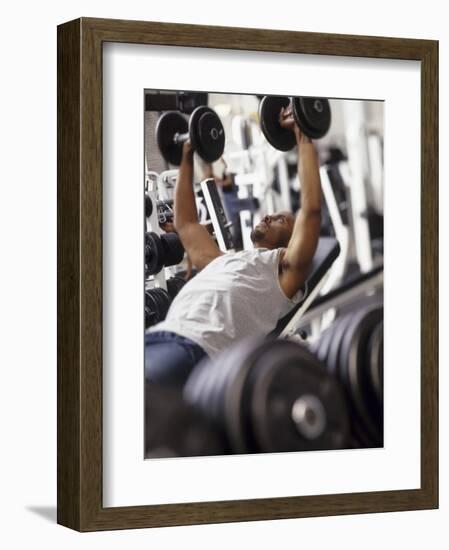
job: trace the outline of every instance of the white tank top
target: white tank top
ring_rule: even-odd
[[[200,345],[209,356],[213,357],[237,340],[251,336],[266,336],[274,329],[279,319],[288,313],[304,296],[301,290],[291,300],[286,296],[281,288],[278,276],[280,249],[259,248],[235,253],[227,253],[216,258],[184,286],[172,302],[165,320],[149,329],[148,332],[169,331],[188,338]]]

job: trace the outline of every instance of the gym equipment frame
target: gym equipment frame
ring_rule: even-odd
[[[240,28],[217,27],[151,22],[81,18],[58,26],[58,385],[58,457],[57,522],[65,526],[81,531],[139,528],[182,525],[428,509],[438,508],[438,151],[438,42],[426,40],[357,36]],[[421,382],[420,454],[421,488],[384,491],[166,504],[111,507],[103,506],[103,401],[102,374],[104,353],[102,340],[103,328],[103,279],[102,224],[103,192],[102,166],[103,158],[102,106],[103,90],[103,45],[107,42],[207,48],[214,56],[214,49],[224,49],[336,56],[343,62],[344,56],[420,61],[421,80],[421,295],[421,330],[420,378]]]

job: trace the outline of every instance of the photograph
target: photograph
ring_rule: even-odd
[[[57,408],[57,523],[81,532],[287,519],[434,509],[438,503],[438,40],[292,30],[81,17],[58,25],[57,148],[58,351]]]
[[[377,448],[384,447],[383,359],[384,101],[343,98],[223,93],[200,90],[143,90],[144,143],[144,279],[144,447],[144,459]]]

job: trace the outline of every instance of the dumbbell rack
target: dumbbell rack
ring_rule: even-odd
[[[328,169],[325,165],[320,168],[320,175],[321,183],[324,199],[326,203],[335,233],[335,236],[339,242],[341,251],[339,256],[333,265],[327,281],[323,289],[324,294],[338,285],[344,277],[349,257],[350,244],[350,236],[349,227],[343,221],[328,173]]]
[[[370,271],[373,266],[373,259],[371,247],[369,225],[367,215],[368,209],[366,183],[368,176],[368,169],[369,163],[365,119],[363,102],[358,102],[349,109],[345,102],[344,107],[346,127],[345,135],[348,154],[348,163],[343,165],[342,174],[351,191],[351,217],[356,257],[362,273]]]
[[[215,182],[213,178],[207,178],[201,182],[201,188],[205,202],[213,227],[219,248],[222,252],[226,252],[234,248],[233,238],[230,229],[231,224],[227,219],[225,211]]]
[[[176,177],[178,170],[171,170],[159,174],[148,170],[145,175],[145,191],[152,202],[152,209],[150,217],[145,219],[146,231],[152,231],[159,236],[163,233],[159,225],[157,203],[158,198],[167,199],[172,197],[168,197],[168,190],[173,177]],[[163,268],[160,272],[152,276],[155,286],[162,288],[167,291],[166,268]],[[146,280],[145,286],[147,286],[147,282]]]
[[[220,249],[225,252],[233,248],[232,236],[229,229],[230,227],[223,207],[222,202],[215,184],[211,185],[212,180],[206,179],[200,183],[198,187],[202,189],[204,200],[197,198],[197,206],[200,215],[203,219],[201,223],[205,225],[212,224]],[[146,230],[161,235],[162,232],[159,226],[157,203],[158,199],[163,200],[172,200],[178,174],[178,169],[174,170],[168,170],[159,174],[151,171],[146,171],[145,184],[145,189],[153,204],[152,212],[150,216],[146,221]],[[166,284],[165,269],[171,269],[166,267],[153,277],[159,286],[166,289]],[[204,219],[208,211],[209,219]]]
[[[259,222],[263,215],[271,214],[280,209],[291,211],[290,187],[288,177],[286,158],[286,154],[269,147],[265,141],[262,145],[252,146],[246,150],[237,151],[226,154],[225,159],[227,163],[238,168],[234,181],[238,188],[238,198],[245,199],[255,196],[262,206],[260,214],[255,216],[255,222]],[[250,235],[253,225],[250,210],[241,210],[240,219],[244,249],[249,249],[253,247]],[[273,190],[271,184],[276,166],[278,170],[280,191],[280,197]]]
[[[325,293],[338,286],[342,281],[347,273],[348,266],[351,261],[356,261],[361,273],[367,273],[376,265],[372,255],[367,211],[368,207],[363,182],[356,181],[351,167],[347,161],[340,161],[335,168],[338,172],[344,184],[348,214],[347,219],[343,219],[339,204],[329,174],[329,168],[326,164],[320,168],[320,176],[323,194],[336,237],[340,244],[341,250],[340,256],[333,267],[332,272],[324,289]]]
[[[362,299],[366,302],[368,299],[376,300],[382,291],[384,282],[383,269],[383,264],[375,265],[371,271],[360,275],[353,280],[317,299],[303,315],[292,320],[290,328],[294,333],[299,333],[301,330],[309,325],[313,328],[319,326],[319,330],[313,331],[308,339],[309,343],[313,343],[321,332],[326,329],[328,323],[323,323],[323,317],[330,312],[334,312],[334,318],[336,313],[357,303]]]

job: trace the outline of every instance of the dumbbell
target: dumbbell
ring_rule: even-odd
[[[296,139],[294,133],[289,129],[282,127],[279,121],[281,109],[291,106],[294,118],[299,127],[304,134],[310,138],[315,139],[321,138],[328,132],[331,122],[331,113],[329,101],[325,98],[299,97],[271,96],[266,96],[262,98],[259,107],[259,116],[261,128],[264,135],[268,142],[275,148],[282,151],[288,151],[294,147],[296,143]]]
[[[146,276],[153,275],[161,271],[164,265],[164,249],[163,249],[160,237],[154,232],[146,232],[145,235],[144,254],[145,260],[145,270]]]
[[[180,263],[184,256],[184,248],[177,233],[165,233],[160,236],[153,232],[147,232],[145,235],[145,268],[146,276],[153,275],[161,271],[164,266],[168,267]]]
[[[161,154],[168,163],[174,165],[181,165],[183,145],[190,138],[193,149],[206,163],[213,163],[223,155],[225,143],[225,134],[223,126],[216,112],[207,106],[198,106],[192,113],[188,121],[179,112],[169,111],[163,114],[158,120],[156,127],[156,138]]]
[[[150,217],[153,211],[153,203],[150,196],[147,194],[145,194],[145,215],[148,219]]]
[[[161,288],[155,288],[145,291],[145,327],[147,328],[156,324],[165,319],[171,302],[170,296],[166,290]]]
[[[173,221],[174,214],[173,211],[173,200],[157,200],[156,205],[158,220],[160,225]],[[145,193],[145,217],[149,218],[153,212],[153,202],[149,195]]]
[[[314,350],[320,360],[326,363],[328,370],[338,378],[345,390],[351,413],[351,425],[354,439],[360,447],[378,447],[383,445],[383,310],[381,306],[375,305],[369,305],[361,309],[342,315],[321,335],[319,342],[315,345]]]
[[[174,276],[167,280],[167,290],[171,300],[173,300],[179,292],[182,289],[186,282],[183,278],[178,276]]]
[[[164,233],[160,235],[161,242],[164,253],[164,265],[167,267],[171,266],[176,265],[182,261],[184,256],[184,248],[179,237],[177,233],[171,232],[167,233]]]
[[[167,222],[172,222],[174,218],[173,205],[173,200],[169,200],[165,201],[161,200],[158,200],[157,203],[158,221],[161,226]]]
[[[145,327],[147,328],[156,324],[165,319],[171,302],[185,284],[186,281],[183,278],[175,276],[167,280],[167,290],[158,287],[145,291]]]
[[[349,422],[343,392],[335,378],[330,375],[316,357],[303,346],[287,340],[261,341],[257,338],[241,341],[222,353],[213,361],[207,359],[200,362],[190,374],[183,391],[184,399],[196,407],[212,421],[225,441],[227,450],[233,453],[264,452],[278,452],[345,448],[348,442]]]

